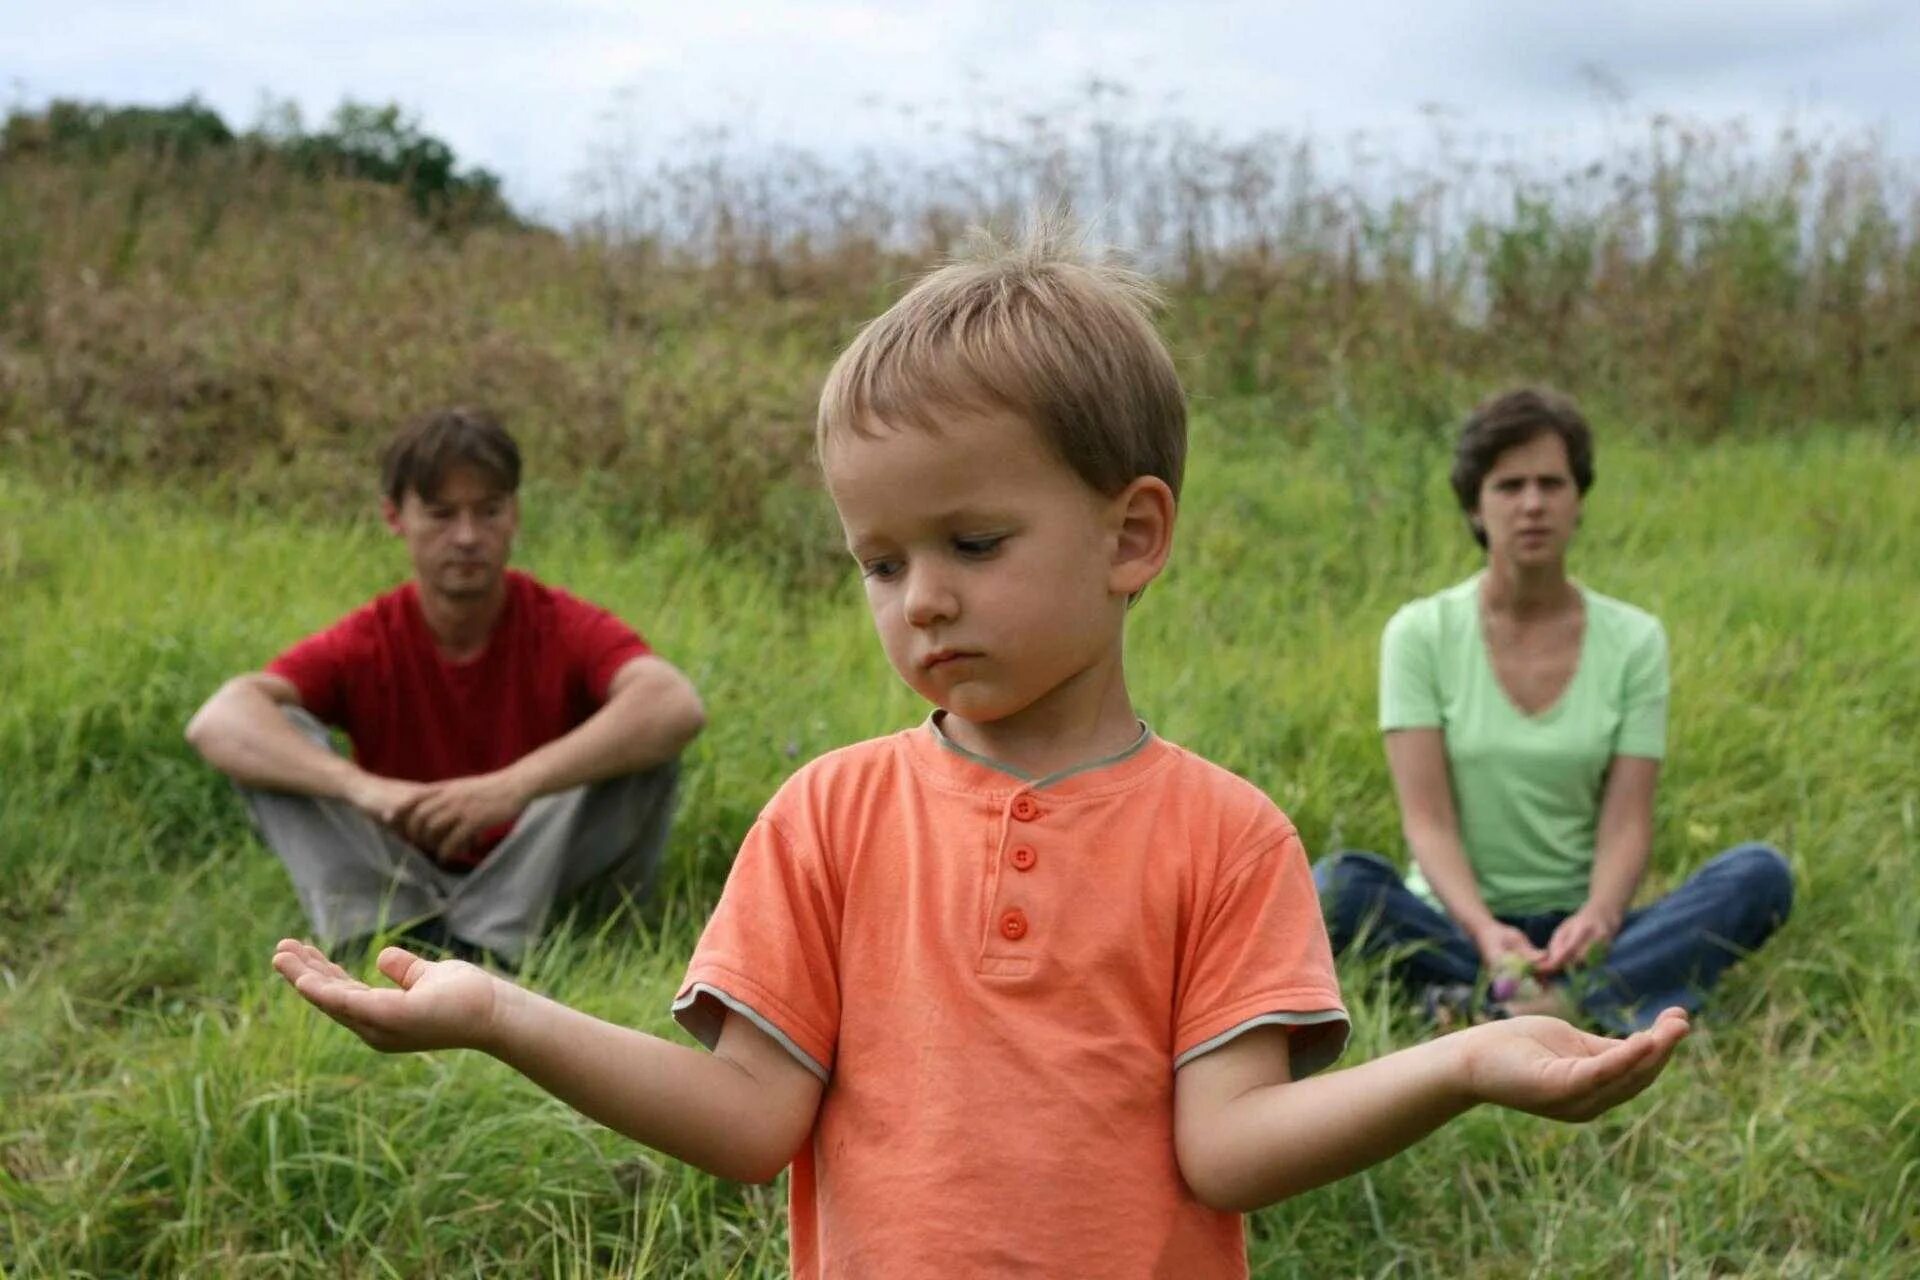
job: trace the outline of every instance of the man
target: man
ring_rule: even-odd
[[[518,963],[554,904],[592,890],[603,899],[647,892],[671,822],[679,754],[704,726],[703,706],[690,682],[614,615],[506,567],[519,520],[520,451],[495,417],[482,410],[455,408],[430,413],[405,427],[388,446],[382,470],[383,517],[411,556],[414,578],[277,656],[265,670],[229,679],[198,711],[186,729],[190,744],[239,785],[265,841],[286,865],[314,929],[335,952],[360,953],[375,933],[394,928],[459,955]],[[351,760],[331,750],[326,724],[342,728],[354,746]]]

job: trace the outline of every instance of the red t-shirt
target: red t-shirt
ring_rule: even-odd
[[[293,683],[306,710],[347,732],[360,766],[380,776],[427,782],[470,776],[501,768],[577,727],[605,701],[611,679],[629,660],[652,652],[640,635],[613,614],[516,571],[507,572],[507,601],[483,651],[468,660],[452,661],[439,651],[419,604],[417,583],[408,581],[278,655],[265,669]],[[476,863],[511,827],[485,832],[469,852]]]

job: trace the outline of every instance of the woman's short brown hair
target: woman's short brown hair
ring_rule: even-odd
[[[1112,496],[1140,475],[1158,476],[1178,495],[1183,473],[1187,439],[1185,399],[1172,359],[1149,317],[1158,299],[1146,279],[1087,253],[1069,227],[1057,219],[1040,221],[1021,244],[1009,245],[977,233],[965,255],[926,276],[885,313],[868,324],[836,361],[823,388],[817,422],[817,443],[823,447],[837,434],[869,435],[877,430],[909,426],[938,433],[948,414],[1004,411],[1034,425],[1061,459],[1098,492]]]
[[[1469,528],[1483,549],[1488,543],[1483,529],[1472,523],[1471,514],[1478,509],[1481,486],[1501,453],[1551,432],[1563,441],[1578,494],[1584,495],[1595,481],[1591,429],[1572,398],[1543,387],[1517,387],[1496,394],[1477,405],[1464,422],[1454,453],[1450,481],[1462,511],[1469,516]]]
[[[383,496],[398,506],[409,489],[431,502],[455,465],[469,465],[477,470],[504,493],[516,493],[521,477],[521,457],[517,445],[496,414],[484,408],[457,406],[431,410],[405,424],[390,441],[383,456],[381,481]]]

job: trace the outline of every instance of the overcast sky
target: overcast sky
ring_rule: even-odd
[[[963,121],[988,94],[1008,108],[1051,106],[1094,75],[1130,86],[1137,110],[1170,113],[1229,132],[1279,128],[1342,138],[1357,129],[1392,139],[1424,136],[1423,105],[1440,104],[1461,129],[1517,139],[1539,152],[1569,146],[1610,112],[1668,112],[1714,121],[1741,115],[1768,128],[1792,115],[1848,128],[1881,129],[1898,155],[1919,154],[1920,5],[1880,0],[1612,0],[1581,6],[1566,0],[1267,0],[937,0],[907,4],[762,0],[660,3],[602,0],[254,0],[241,4],[191,0],[0,0],[0,76],[15,106],[61,97],[164,104],[196,92],[237,126],[254,122],[264,94],[297,101],[314,123],[345,97],[402,103],[468,161],[501,173],[511,200],[540,215],[563,218],[594,140],[609,137],[611,111],[648,145],[668,146],[694,124],[726,122],[750,139],[831,151],[924,137],[898,107]]]

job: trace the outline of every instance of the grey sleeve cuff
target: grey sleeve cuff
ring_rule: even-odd
[[[703,1009],[700,1002],[704,997],[745,1018],[773,1039],[824,1084],[829,1082],[829,1073],[826,1068],[801,1049],[787,1034],[756,1010],[728,993],[706,983],[695,983],[671,1005],[671,1010],[677,1022],[693,1037],[710,1050],[717,1046],[723,1019],[718,1013]]]
[[[1339,1008],[1305,1012],[1272,1012],[1252,1017],[1197,1045],[1177,1057],[1174,1064],[1176,1070],[1204,1055],[1221,1047],[1249,1031],[1261,1026],[1278,1025],[1298,1028],[1321,1027],[1325,1029],[1318,1034],[1290,1036],[1290,1048],[1299,1047],[1290,1057],[1290,1071],[1293,1079],[1298,1080],[1325,1068],[1337,1059],[1347,1042],[1350,1025],[1347,1014]]]

